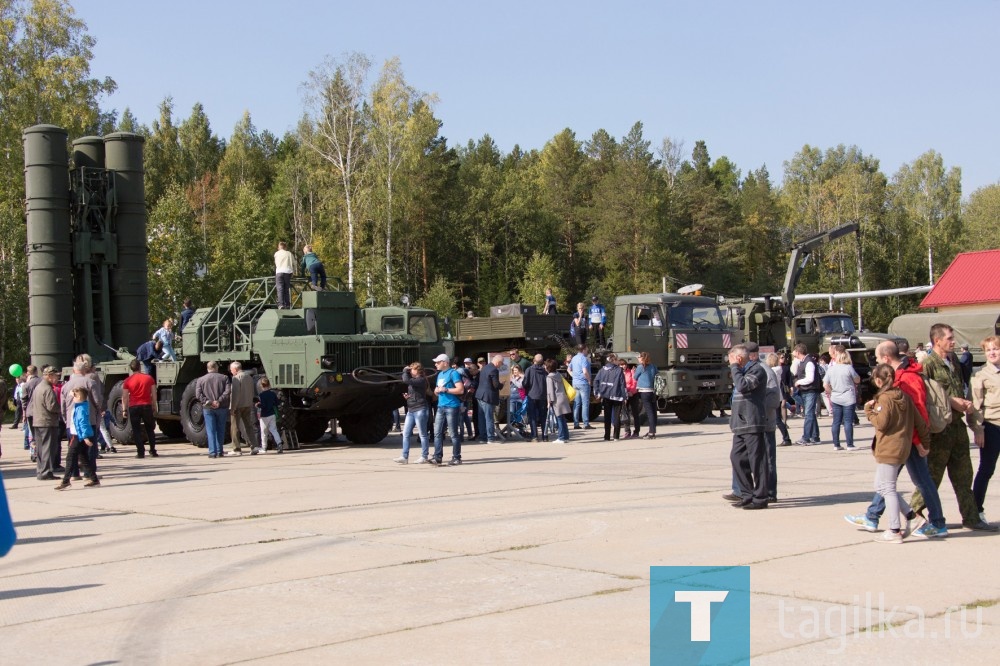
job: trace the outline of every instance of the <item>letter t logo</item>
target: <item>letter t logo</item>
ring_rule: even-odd
[[[728,595],[728,591],[700,591],[676,590],[674,594],[674,601],[691,604],[691,625],[690,640],[694,642],[707,642],[711,640],[711,603],[724,601]]]

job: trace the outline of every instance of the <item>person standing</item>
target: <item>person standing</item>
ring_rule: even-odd
[[[290,309],[291,305],[291,278],[294,271],[294,257],[291,252],[287,249],[287,244],[283,241],[279,241],[277,250],[274,254],[277,303],[278,309]]]
[[[930,334],[932,345],[923,362],[923,369],[926,376],[937,381],[946,392],[952,408],[952,420],[940,433],[932,434],[928,463],[934,484],[938,488],[946,470],[957,498],[962,517],[962,526],[973,530],[995,532],[999,529],[980,519],[977,504],[972,492],[973,474],[970,456],[968,430],[962,416],[971,416],[969,426],[973,427],[977,444],[982,441],[983,431],[977,420],[978,415],[971,401],[965,399],[960,365],[953,351],[955,343],[953,327],[939,322],[931,327]],[[925,500],[918,490],[913,493],[911,503],[913,510],[919,512],[925,505]]]
[[[181,319],[179,328],[179,332],[182,333],[188,323],[195,314],[192,301],[190,298],[186,298],[183,302],[183,309],[181,313]]]
[[[72,391],[76,388],[81,387],[87,390],[89,406],[89,416],[93,430],[97,433],[105,408],[104,386],[90,366],[89,356],[80,355],[74,360],[73,373],[63,386],[60,393],[61,412],[64,423],[69,426],[73,418],[73,395]],[[90,456],[91,468],[97,469],[97,447],[89,447],[81,450]],[[67,458],[67,467],[74,477],[79,475],[79,467],[76,461]]]
[[[623,439],[638,437],[639,433],[639,422],[641,407],[641,400],[639,396],[635,374],[635,366],[628,363],[623,359],[619,359],[619,364],[623,372],[628,398],[621,411],[622,417],[620,421],[626,421],[626,431]]]
[[[303,248],[303,257],[300,264],[303,275],[308,272],[310,279],[310,285],[312,289],[319,291],[325,290],[327,283],[327,276],[323,263],[314,252],[311,245],[305,245]]]
[[[410,450],[410,440],[415,425],[419,433],[421,448],[421,458],[416,462],[421,464],[429,462],[428,422],[427,380],[424,376],[422,365],[417,360],[402,370],[402,381],[408,387],[405,395],[407,408],[402,430],[402,455],[393,461],[400,464],[407,464]]]
[[[503,357],[498,354],[492,357],[491,362],[483,365],[478,377],[478,386],[475,395],[478,405],[478,420],[480,436],[485,436],[487,443],[497,443],[496,428],[494,411],[500,402],[500,390],[502,386],[499,374],[499,367],[503,365]]]
[[[162,344],[162,359],[176,362],[177,358],[173,346],[174,341],[173,324],[172,320],[168,318],[163,323],[162,327],[153,333],[153,340],[159,340]]]
[[[53,388],[58,379],[58,372],[53,366],[46,366],[42,372],[42,376],[30,392],[31,428],[34,438],[37,459],[36,472],[38,480],[52,480],[56,478],[54,473],[60,462],[58,457],[60,430],[60,405]]]
[[[593,339],[595,347],[600,348],[605,346],[606,342],[605,335],[606,311],[603,305],[599,301],[598,296],[594,295],[591,300],[591,306],[589,312],[589,329],[594,335]]]
[[[619,367],[617,356],[612,353],[607,355],[605,364],[595,377],[594,391],[602,400],[604,419],[604,441],[617,441],[620,437],[620,411],[628,397],[623,370]]]
[[[547,414],[546,402],[547,392],[546,383],[547,373],[543,367],[543,358],[542,354],[535,354],[534,362],[526,372],[522,385],[526,392],[527,410],[530,426],[530,442],[537,442],[540,435],[544,435],[544,425]]]
[[[781,431],[783,436],[780,446],[789,446],[792,444],[787,427],[784,421],[783,414],[783,409],[786,396],[786,388],[782,382],[782,369],[780,357],[777,353],[771,352],[765,358],[765,368],[770,370],[775,376],[778,383],[779,395],[781,399],[775,412],[775,423],[776,429]]]
[[[849,354],[845,351],[836,351],[827,368],[823,381],[824,389],[830,403],[832,416],[832,424],[831,428],[834,450],[840,451],[845,449],[840,445],[840,431],[843,424],[845,437],[846,450],[851,451],[857,450],[854,444],[853,432],[857,399],[856,388],[860,382],[860,378],[854,369]]]
[[[521,422],[521,408],[524,403],[523,378],[524,376],[519,365],[513,363],[510,368],[509,392],[508,415],[507,421],[508,425],[517,422]]]
[[[255,400],[258,410],[260,437],[260,450],[262,454],[266,452],[268,431],[274,439],[277,454],[283,453],[283,443],[276,423],[279,400],[277,393],[271,389],[271,385],[267,377],[263,377],[260,381],[260,391]]]
[[[997,461],[1000,456],[1000,336],[994,335],[984,339],[981,344],[987,361],[971,380],[971,393],[973,406],[983,417],[983,437],[975,439],[980,448],[980,462],[973,484],[973,495],[978,508],[980,521],[986,523],[984,504],[989,482],[994,473]]]
[[[593,429],[589,420],[591,384],[590,364],[587,345],[579,345],[577,354],[573,356],[568,369],[576,395],[573,402],[573,411],[574,429],[580,429],[580,423],[582,419],[584,429]]]
[[[816,407],[818,394],[822,389],[822,381],[819,375],[815,358],[809,354],[806,345],[800,342],[793,348],[793,357],[799,362],[795,371],[795,378],[794,385],[798,390],[803,402],[802,409],[804,424],[802,438],[796,443],[800,445],[820,444]]]
[[[968,398],[971,396],[971,380],[973,368],[973,358],[970,352],[968,343],[961,346],[961,352],[958,357],[958,361],[961,369],[961,373],[964,385],[965,397]]]
[[[87,390],[80,385],[71,390],[73,408],[71,424],[71,433],[67,456],[67,468],[60,483],[55,489],[61,491],[71,486],[70,479],[73,475],[73,469],[82,467],[88,480],[84,487],[95,487],[100,485],[96,470],[91,463],[91,458],[86,449],[95,447],[96,442],[95,433],[91,421],[89,399]]]
[[[452,458],[448,465],[454,466],[462,464],[461,452],[462,436],[462,425],[461,421],[462,399],[465,389],[461,376],[458,371],[450,367],[450,362],[447,354],[440,354],[434,358],[437,375],[434,392],[438,400],[437,411],[434,424],[435,449],[433,457],[428,461],[434,465],[441,465],[443,461],[443,439],[446,426],[450,432],[452,444]]]
[[[656,366],[652,364],[648,353],[644,351],[639,353],[638,362],[635,371],[637,390],[641,400],[647,420],[648,433],[643,438],[648,439],[654,439],[656,435],[657,416],[656,405],[655,380],[658,372]],[[638,421],[635,426],[636,436],[638,432]]]
[[[749,361],[763,369],[766,379],[766,388],[764,404],[765,415],[764,437],[766,450],[768,471],[767,478],[768,502],[777,502],[776,439],[777,412],[782,400],[780,386],[776,375],[760,360],[758,343],[751,341],[745,344],[748,351]]]
[[[747,348],[743,345],[736,345],[730,351],[728,356],[734,388],[730,417],[730,428],[733,434],[733,443],[730,458],[741,494],[741,501],[734,504],[736,508],[750,509],[766,509],[768,505],[768,464],[764,437],[765,423],[765,402],[767,386],[766,371],[756,362],[751,362]]]
[[[547,359],[543,365],[546,373],[545,382],[545,391],[547,407],[551,409],[556,419],[558,433],[553,443],[560,444],[568,443],[569,434],[566,416],[572,411],[566,394],[562,375],[558,373],[558,362],[554,359]]]
[[[223,448],[231,387],[228,378],[220,373],[218,363],[210,360],[206,365],[207,373],[198,379],[196,385],[196,397],[201,405],[208,442],[209,458],[219,458],[224,456]]]
[[[256,387],[254,377],[248,372],[243,370],[240,362],[234,360],[230,365],[230,372],[232,376],[230,394],[230,426],[233,445],[233,454],[242,455],[242,443],[246,443],[253,456],[259,453],[258,444],[260,440],[252,414],[256,396]]]
[[[137,451],[136,458],[145,458],[145,443],[148,439],[150,457],[158,457],[155,445],[155,414],[156,410],[155,397],[155,380],[149,375],[141,372],[141,368],[138,360],[134,359],[129,364],[130,376],[123,382],[122,401],[123,417],[127,419],[130,424]]]
[[[548,315],[556,315],[556,300],[550,287],[545,288],[545,303],[543,311],[543,314]]]
[[[569,335],[574,340],[577,348],[587,343],[587,323],[584,303],[581,302],[577,304],[577,310],[573,315],[571,321]]]

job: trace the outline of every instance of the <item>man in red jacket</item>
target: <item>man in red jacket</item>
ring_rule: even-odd
[[[930,538],[947,536],[947,530],[937,486],[933,481],[926,458],[930,450],[921,446],[915,430],[913,436],[913,446],[905,465],[912,481],[924,497],[930,519],[912,533],[916,536]],[[892,341],[885,341],[877,346],[875,354],[878,362],[891,365],[895,370],[895,384],[912,399],[923,421],[928,422],[926,390],[919,363],[910,360],[905,353],[901,353],[896,343]],[[876,531],[879,520],[885,509],[885,502],[881,495],[876,493],[865,515],[845,515],[846,521],[872,532]]]

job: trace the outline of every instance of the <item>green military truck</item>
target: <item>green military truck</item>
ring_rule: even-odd
[[[906,338],[914,350],[919,343],[930,344],[929,333],[931,326],[938,323],[945,323],[953,327],[956,341],[956,349],[965,344],[969,345],[974,365],[980,365],[986,362],[985,354],[980,343],[987,337],[1000,334],[1000,308],[995,307],[989,308],[976,307],[941,313],[916,313],[898,316],[888,326],[889,334]]]
[[[733,389],[727,357],[729,348],[740,341],[740,335],[728,327],[716,302],[707,297],[668,293],[620,296],[615,299],[612,348],[619,357],[635,364],[640,352],[646,351],[659,371],[656,382],[657,408],[660,413],[673,413],[684,423],[699,423],[708,416],[715,401],[727,399]]]

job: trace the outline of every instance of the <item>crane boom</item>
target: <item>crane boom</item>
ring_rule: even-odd
[[[803,271],[806,262],[813,250],[822,245],[837,239],[852,232],[859,233],[859,224],[852,222],[812,236],[793,245],[781,295],[785,311],[785,318],[789,326],[796,313],[794,305],[796,287]]]

